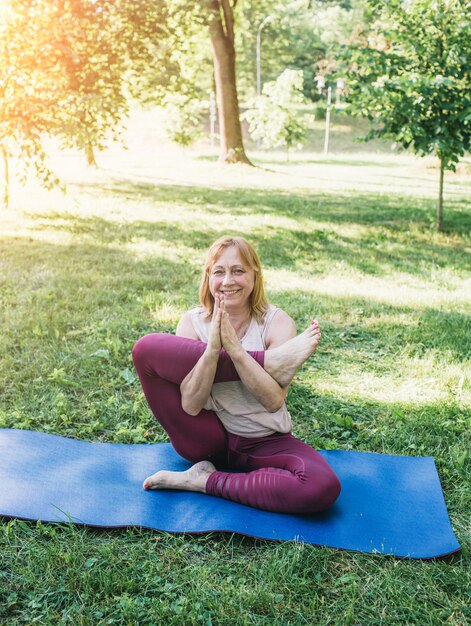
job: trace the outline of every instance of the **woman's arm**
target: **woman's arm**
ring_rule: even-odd
[[[278,347],[282,345],[297,335],[297,331],[295,323],[293,320],[285,311],[278,309],[274,316],[266,334],[265,341],[268,350]]]
[[[281,408],[288,392],[288,386],[282,387],[248,354],[241,344],[229,320],[228,315],[223,312],[220,325],[221,329],[221,341],[224,348],[230,356],[239,375],[241,380],[250,392],[262,405],[269,412],[274,412]],[[266,340],[268,350],[279,346],[296,336],[296,327],[293,320],[284,312],[280,310],[275,315],[268,330]]]
[[[200,340],[195,330],[191,320],[191,316],[189,312],[186,312],[180,320],[177,326],[175,334],[177,336],[183,337],[196,340]]]
[[[197,415],[204,406],[209,397],[214,380],[221,347],[220,334],[220,326],[221,310],[216,302],[209,332],[207,348],[195,366],[189,373],[182,382],[180,386],[182,401],[182,407],[184,411],[191,415]],[[193,339],[199,339],[195,331],[189,314],[188,313],[183,316],[177,327],[176,335]]]

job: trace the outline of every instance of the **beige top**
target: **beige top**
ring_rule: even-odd
[[[285,404],[277,411],[273,413],[268,412],[258,400],[252,395],[241,381],[233,381],[229,382],[214,383],[209,397],[203,408],[215,411],[221,421],[228,432],[245,437],[262,437],[270,435],[276,432],[286,433],[291,431],[292,426],[291,417]],[[260,325],[253,317],[241,342],[242,346],[248,351],[261,351],[266,350],[265,338],[272,319],[278,309],[273,305],[269,305],[263,321]],[[195,331],[201,341],[207,342],[211,318],[206,317],[204,308],[200,306],[190,310],[190,317]]]

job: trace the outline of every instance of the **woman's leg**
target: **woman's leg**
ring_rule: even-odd
[[[277,434],[266,437],[253,439],[239,437],[229,434],[229,461],[230,467],[245,473],[232,473],[216,471],[210,474],[206,484],[206,493],[261,509],[278,512],[304,514],[318,512],[329,508],[337,499],[341,488],[337,476],[320,454],[305,443],[288,434]]]
[[[154,373],[163,378],[179,385],[196,364],[206,349],[207,343],[169,334],[157,333],[146,335],[137,342],[133,349],[133,358],[136,365],[136,358],[140,363],[142,354],[146,354],[146,361],[145,366],[150,374]],[[220,355],[214,382],[226,382],[240,379],[234,364],[223,348]],[[265,355],[265,351],[252,351],[248,353],[263,367]]]
[[[228,436],[230,440],[230,466],[245,473],[212,472],[197,489],[261,509],[293,513],[309,513],[326,509],[334,502],[340,492],[340,484],[335,474],[319,453],[289,434],[277,434],[264,438],[250,439],[229,435],[214,412],[203,410],[196,416],[190,416],[181,408],[180,384],[197,362],[206,348],[205,343],[171,335],[153,334],[141,338],[134,347],[133,356],[142,386],[151,410],[167,432],[177,452],[192,462],[208,459],[225,462],[227,456]],[[300,342],[307,344],[310,339],[305,332],[298,336],[298,342],[288,342],[284,351],[277,349],[265,354],[274,357],[266,369],[276,375],[280,366],[291,355],[290,370],[294,370],[308,357],[300,353]],[[236,369],[227,354],[222,350],[214,382],[224,382],[239,379]],[[252,352],[252,356],[264,367],[265,352]],[[194,490],[193,477],[189,486],[178,487]]]
[[[206,349],[205,343],[172,335],[160,334],[149,334],[140,339],[135,345],[133,351],[133,359],[147,401],[155,417],[167,432],[174,447],[181,456],[193,462],[208,459],[215,461],[226,461],[227,435],[226,431],[215,413],[204,409],[196,416],[191,416],[182,409],[181,403],[180,384],[195,365]],[[239,379],[232,362],[225,352],[221,351],[215,381],[222,382]],[[264,352],[251,353],[263,367]]]

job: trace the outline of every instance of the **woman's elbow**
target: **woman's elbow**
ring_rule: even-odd
[[[202,406],[198,408],[193,402],[187,401],[183,396],[181,402],[183,410],[188,414],[192,416],[196,416],[201,410]]]
[[[283,406],[285,398],[284,394],[283,396],[272,399],[265,408],[269,413],[274,413],[281,409]]]

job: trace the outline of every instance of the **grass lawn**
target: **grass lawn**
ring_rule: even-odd
[[[12,188],[12,208],[0,214],[0,427],[33,429],[87,440],[132,443],[166,441],[166,435],[151,416],[133,371],[130,348],[143,333],[174,330],[180,315],[196,302],[199,274],[206,246],[223,233],[241,234],[255,243],[263,261],[270,299],[290,313],[301,329],[316,315],[324,332],[320,349],[297,375],[288,398],[297,436],[320,449],[346,449],[435,457],[453,527],[464,550],[449,561],[419,562],[288,543],[282,544],[229,535],[177,536],[137,529],[109,531],[2,519],[0,525],[0,624],[253,625],[463,625],[469,623],[470,479],[468,451],[471,416],[471,226],[469,165],[445,177],[445,233],[434,232],[434,214],[438,172],[431,162],[393,153],[386,145],[361,146],[345,141],[350,129],[334,124],[331,155],[324,159],[317,144],[293,155],[287,164],[283,153],[250,151],[257,168],[216,164],[216,150],[203,143],[188,152],[171,146],[162,138],[157,120],[148,113],[130,123],[127,152],[116,146],[98,157],[100,171],[88,171],[75,153],[54,153],[53,162],[67,184],[67,193],[43,191],[34,184]]]

